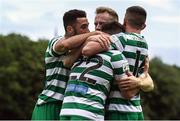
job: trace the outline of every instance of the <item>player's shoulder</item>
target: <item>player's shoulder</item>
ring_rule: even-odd
[[[120,38],[120,37],[124,37],[126,34],[122,32],[119,33],[111,35],[111,37]]]
[[[119,32],[121,33],[113,34],[118,37],[123,36],[126,34],[123,32]]]
[[[52,42],[58,41],[56,40],[60,41],[64,39],[64,37],[62,36],[57,36],[53,37],[49,42],[51,43]]]
[[[107,50],[109,51],[105,51],[98,54],[96,55],[103,57],[105,59],[106,59],[110,60],[113,56],[122,54],[120,51],[116,50]]]
[[[58,41],[60,41],[64,39],[64,37],[62,36],[57,36],[53,37],[53,38],[49,40],[48,45],[49,48],[51,48],[54,44],[55,43]]]
[[[115,34],[110,36],[112,43],[116,43],[118,41],[122,39],[124,39],[125,33],[121,32],[117,34]]]
[[[125,33],[124,38],[125,38],[129,40],[143,41],[146,42],[145,37],[143,35],[136,33]]]
[[[56,47],[54,45],[59,41],[63,40],[65,38],[62,36],[55,36],[57,37],[53,37],[50,41],[49,39],[47,50],[46,48],[46,53],[48,53],[48,55],[54,56],[57,57],[55,56],[59,57],[59,53],[54,51],[54,47]]]
[[[126,60],[126,59],[122,52],[121,52],[117,50],[110,50],[111,54],[112,52],[111,61],[122,61]]]

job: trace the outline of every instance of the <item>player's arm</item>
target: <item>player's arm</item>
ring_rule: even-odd
[[[66,67],[70,68],[79,57],[80,57],[82,49],[84,46],[86,42],[85,40],[90,36],[92,35],[90,34],[86,34],[88,35],[83,35],[82,34],[83,38],[80,36],[78,36],[79,37],[81,37],[79,38],[84,40],[77,44],[80,46],[77,47],[71,50],[69,50],[68,54],[66,56],[63,61],[65,67]],[[74,41],[78,42],[78,40],[77,36],[76,36],[75,40],[76,38],[77,40]],[[98,34],[99,32],[95,33],[91,33],[94,34]],[[72,47],[76,45],[75,44],[73,45],[72,46]],[[74,39],[74,38],[75,37],[72,38],[70,39]],[[82,45],[80,45],[78,44],[80,44]]]
[[[111,42],[110,41],[109,35],[108,35],[104,33],[99,34],[101,35],[96,35],[88,37],[86,41],[86,44],[82,50],[82,55],[87,56],[92,56],[98,53],[103,51],[107,51],[109,48]]]
[[[130,99],[136,95],[139,91],[141,89],[137,88],[134,88],[126,90],[123,89],[121,84],[120,84],[123,79],[124,77],[125,79],[127,75],[125,73],[123,77],[123,78],[118,79],[116,79],[118,86],[118,87],[121,92],[121,96],[126,99]]]
[[[124,77],[125,78],[127,78],[127,76],[128,75],[124,74],[123,78],[120,79],[118,79],[116,80],[118,85],[119,90],[120,88],[121,94],[125,99],[130,99],[136,95],[140,90],[139,88],[135,87],[136,88],[126,89],[127,90],[123,89],[126,87],[122,87],[121,81],[122,83]]]
[[[65,56],[64,60],[63,58],[63,63],[65,67],[71,68],[74,63],[80,56],[81,54],[81,50],[83,49],[76,48],[72,50]]]
[[[104,51],[107,49],[100,47],[102,46],[98,43],[100,42],[94,41],[87,41],[85,46],[83,47],[82,51],[82,55],[87,56],[88,56],[88,57],[100,52]]]
[[[122,91],[123,89],[124,91],[133,89],[138,88],[145,92],[152,91],[154,88],[153,80],[152,79],[148,73],[147,76],[142,77],[138,77],[138,78],[132,75],[124,79],[123,78],[119,84]]]
[[[62,39],[61,41],[57,41],[55,44],[54,48],[55,52],[60,53],[65,52],[69,52],[67,51],[78,47],[83,43],[84,43],[86,39],[90,36],[99,34],[101,32],[97,31],[93,31],[95,32],[91,32],[83,34],[77,35],[67,38]]]
[[[136,95],[139,91],[139,89],[137,88],[135,88],[127,90],[122,90],[120,83],[122,79],[127,78],[126,72],[130,71],[129,70],[129,66],[128,62],[125,58],[124,55],[120,54],[121,53],[118,51],[116,52],[119,52],[119,54],[113,56],[111,60],[112,60],[112,66],[114,71],[115,83],[115,85],[116,83],[118,87],[121,92],[122,97],[124,97],[126,99],[130,99]]]
[[[144,72],[144,73],[138,77],[138,78],[134,76],[130,73],[127,73],[128,77],[121,80],[121,82],[119,84],[122,90],[124,90],[124,91],[136,88],[138,88],[145,92],[152,91],[154,88],[154,84],[152,79],[148,73],[149,65],[149,60],[147,56],[145,63]]]
[[[152,91],[154,88],[154,84],[152,79],[148,72],[149,68],[149,58],[147,57],[146,56],[144,70],[144,74],[141,74],[139,78],[141,78],[140,87],[140,89],[144,91],[145,92]]]
[[[68,55],[67,55],[63,61],[65,67],[66,67],[70,68],[78,58],[79,58],[82,53],[82,49],[86,46],[87,42],[89,45],[90,48],[92,44],[93,47],[95,45],[100,46],[100,43],[99,45],[97,41],[88,41],[90,42],[86,41],[81,45],[81,46],[70,51]],[[92,50],[95,51],[99,51],[96,49]]]
[[[119,82],[119,86],[121,89],[121,90],[125,91],[133,89],[140,89],[145,92],[147,92],[153,90],[154,86],[152,78],[148,75],[150,74],[147,74],[147,76],[139,77],[138,78],[132,75],[129,75],[129,77],[123,79]]]
[[[144,77],[140,77],[141,79],[140,84],[139,85],[141,86],[139,86],[142,91],[147,92],[152,91],[154,88],[154,84],[152,79],[150,75],[147,73],[148,74]]]

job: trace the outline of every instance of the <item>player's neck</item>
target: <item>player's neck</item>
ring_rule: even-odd
[[[136,29],[129,26],[126,27],[126,32],[130,33],[134,33],[141,34],[141,30]]]

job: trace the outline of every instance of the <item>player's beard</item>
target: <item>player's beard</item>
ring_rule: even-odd
[[[78,33],[75,26],[72,26],[72,27],[74,31],[73,35],[78,35]]]

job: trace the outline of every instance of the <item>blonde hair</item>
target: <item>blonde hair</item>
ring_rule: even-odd
[[[104,6],[96,8],[96,12],[95,13],[97,14],[106,12],[112,16],[114,20],[115,21],[119,21],[118,15],[115,10],[112,9],[108,7],[102,7]]]

